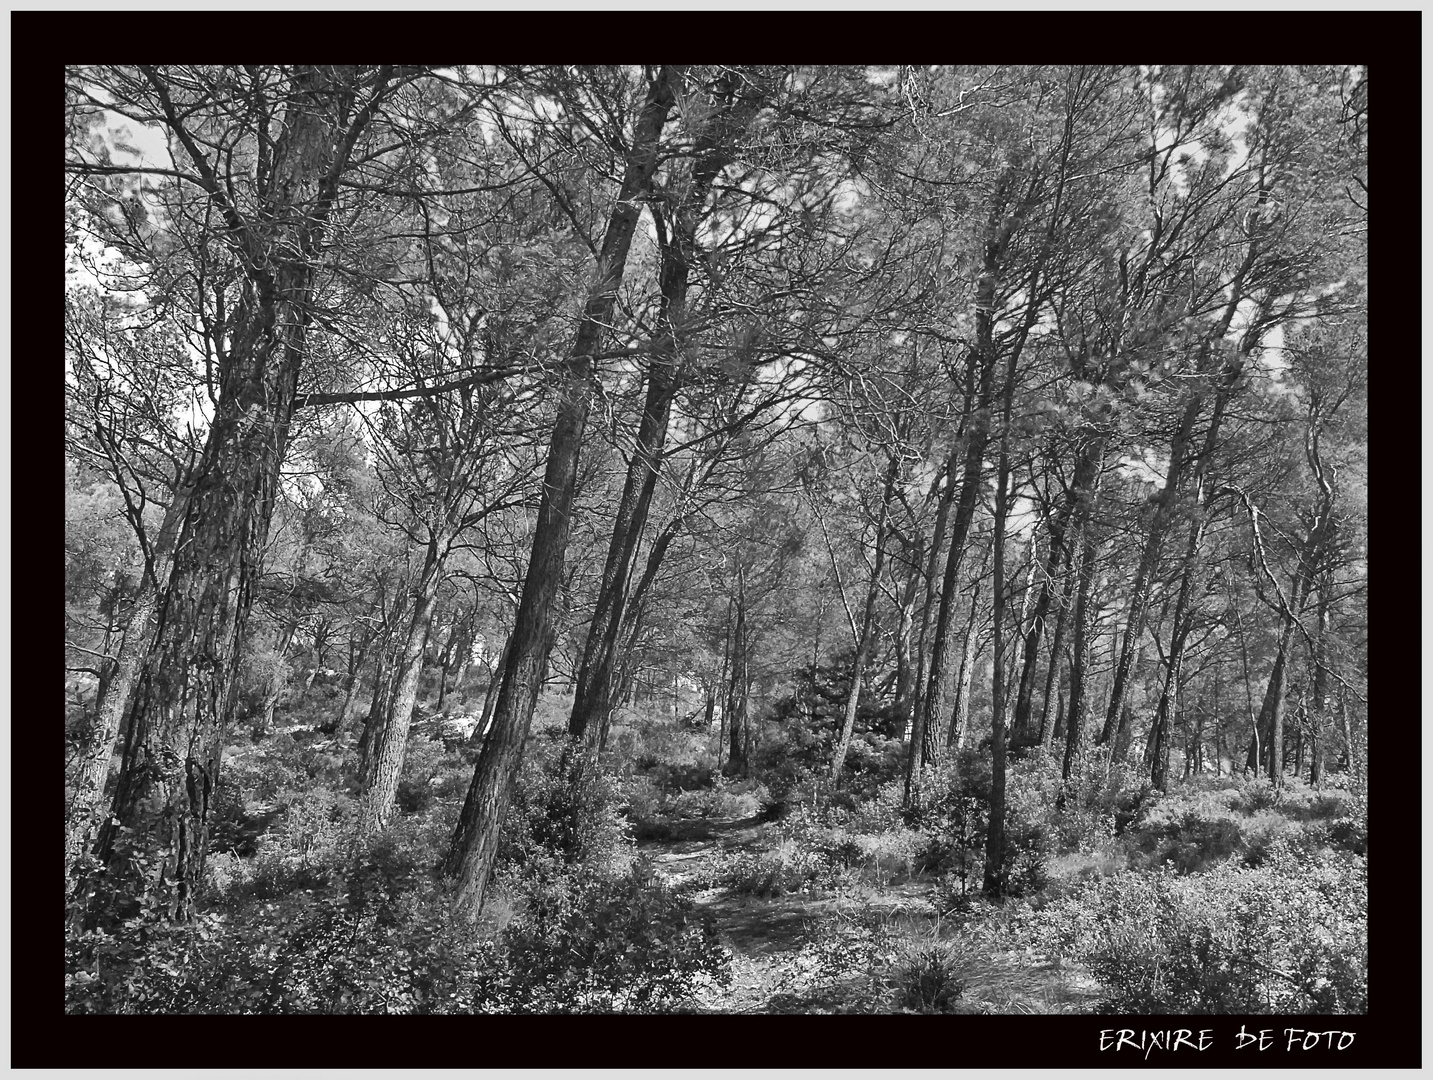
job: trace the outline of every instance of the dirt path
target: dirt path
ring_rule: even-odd
[[[898,908],[905,904],[920,906],[919,887],[893,887],[877,895],[812,897],[799,895],[750,896],[709,884],[689,892],[698,910],[712,915],[722,942],[732,952],[732,984],[725,989],[713,987],[697,999],[702,1011],[721,1013],[806,1013],[835,1011],[844,998],[835,988],[815,989],[802,974],[798,960],[815,921],[858,906]],[[736,820],[675,820],[671,837],[640,846],[667,884],[678,887],[696,882],[711,882],[723,857],[739,851],[762,852],[772,846],[777,825],[751,818]]]

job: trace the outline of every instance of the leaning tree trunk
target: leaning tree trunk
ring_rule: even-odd
[[[1005,537],[1008,516],[1010,467],[1008,442],[1014,371],[1013,362],[1007,377],[1005,412],[997,471],[995,499],[995,517],[992,541],[993,567],[992,593],[993,625],[992,732],[992,777],[987,830],[983,890],[986,895],[997,897],[1005,892],[1005,835],[1007,728],[1005,713],[1007,698],[1004,673]]]
[[[282,696],[286,681],[283,674],[284,661],[297,630],[300,620],[299,616],[291,616],[282,629],[275,643],[274,657],[276,664],[267,681],[264,697],[259,709],[259,718],[252,728],[255,739],[272,731],[277,704]]]
[[[738,566],[738,588],[736,600],[736,616],[733,634],[730,686],[727,709],[730,719],[728,724],[729,752],[725,773],[730,776],[748,776],[750,763],[747,759],[749,711],[749,690],[746,598],[744,587],[744,569]]]
[[[1330,710],[1328,645],[1329,595],[1331,583],[1326,575],[1320,578],[1318,589],[1317,632],[1314,662],[1313,706],[1311,719],[1310,784],[1317,789],[1323,781],[1326,735]]]
[[[976,341],[969,354],[967,365],[966,408],[969,413],[975,393],[976,371],[979,379],[978,403],[965,429],[966,447],[963,472],[932,647],[926,698],[913,726],[907,760],[903,806],[910,808],[919,802],[920,767],[931,763],[940,749],[934,725],[951,712],[949,671],[953,660],[953,642],[949,632],[962,556],[979,497],[985,451],[991,436],[991,414],[994,403],[997,356],[995,341],[996,293],[1006,250],[1019,218],[1002,213],[991,220],[976,291]],[[1033,302],[1022,329],[1021,344],[1032,326],[1034,306]],[[1019,356],[1019,342],[1011,347],[1011,364]],[[1032,292],[1039,275],[1038,264],[1031,282]]]
[[[1056,582],[1064,555],[1065,530],[1073,503],[1066,499],[1057,518],[1049,527],[1050,549],[1045,569],[1044,579],[1029,628],[1022,642],[1023,658],[1014,707],[1012,730],[1016,732],[1028,732],[1032,726],[1033,696],[1041,645],[1051,606],[1056,600]]]
[[[426,643],[442,577],[447,536],[436,535],[429,540],[426,562],[411,604],[412,615],[397,655],[391,690],[384,703],[385,707],[371,716],[368,739],[360,765],[360,778],[363,794],[359,812],[358,838],[361,842],[384,828],[390,818],[400,779],[422,670]]]
[[[1066,741],[1062,771],[1062,784],[1056,808],[1064,810],[1069,785],[1080,752],[1085,718],[1088,711],[1092,633],[1092,597],[1097,551],[1094,534],[1093,511],[1102,477],[1105,439],[1096,435],[1082,453],[1074,478],[1077,503],[1075,532],[1078,537],[1080,557],[1077,573],[1078,580],[1073,617],[1073,653],[1070,678],[1070,695],[1066,714],[1065,735]]]
[[[857,639],[850,687],[841,726],[830,765],[830,775],[833,786],[839,783],[853,734],[860,699],[861,685],[874,636],[872,632],[884,564],[886,535],[890,504],[895,488],[900,462],[899,452],[893,452],[886,473],[876,530],[874,559]]]
[[[1061,595],[1050,647],[1050,653],[1041,708],[1040,741],[1043,747],[1049,748],[1055,735],[1059,734],[1050,723],[1051,708],[1054,701],[1065,653],[1064,639],[1074,595],[1077,573],[1068,571]],[[1075,554],[1071,552],[1070,557],[1072,562]]]
[[[989,420],[987,412],[992,392],[995,361],[993,349],[972,351],[969,368],[980,371],[980,407],[972,418],[969,427],[963,473],[951,534],[937,617],[934,630],[922,707],[913,719],[905,772],[904,805],[910,807],[919,803],[920,769],[932,762],[929,731],[952,711],[950,670],[953,661],[954,641],[950,628],[957,599],[961,564],[979,494],[984,452],[989,439]]]
[[[81,754],[75,793],[67,816],[65,866],[67,884],[81,855],[93,849],[106,816],[104,793],[117,742],[139,673],[155,634],[158,603],[172,568],[172,555],[191,489],[182,485],[174,492],[123,628],[119,648],[110,671],[101,684],[95,705],[95,719],[90,736]]]
[[[230,224],[229,241],[241,250],[246,273],[242,297],[229,324],[231,345],[219,368],[217,403],[179,534],[151,651],[136,690],[133,717],[112,814],[98,845],[106,862],[120,827],[134,828],[137,841],[152,853],[168,916],[187,921],[203,873],[222,742],[234,711],[240,650],[272,516],[307,339],[321,236],[355,130],[344,133],[355,94],[352,71],[298,68],[284,124],[272,149],[272,165],[256,219],[245,223],[216,180],[205,183],[209,197]],[[202,157],[176,113],[166,118],[192,157]],[[137,810],[157,793],[159,812],[139,821]],[[145,75],[158,86],[160,76],[146,69]]]
[[[949,459],[936,483],[944,483],[939,496],[922,578],[925,585],[917,644],[915,680],[910,709],[904,718],[900,735],[902,740],[911,739],[918,718],[925,707],[927,663],[927,643],[932,631],[931,617],[938,605],[937,578],[950,509],[956,492],[955,467],[958,463],[958,451],[953,447]]]
[[[1187,401],[1171,446],[1170,461],[1164,485],[1156,498],[1155,511],[1133,585],[1122,640],[1113,670],[1111,695],[1099,744],[1104,745],[1121,736],[1118,727],[1122,716],[1130,678],[1145,625],[1151,589],[1160,558],[1162,546],[1177,503],[1191,455],[1190,441],[1208,390],[1195,390]],[[1204,443],[1204,452],[1193,456],[1196,475],[1201,475],[1209,460],[1209,451],[1216,445],[1220,422],[1226,406],[1243,371],[1246,353],[1257,344],[1257,338],[1249,334],[1240,350],[1229,356],[1213,344],[1223,340],[1245,296],[1245,283],[1256,256],[1257,245],[1251,244],[1229,288],[1230,292],[1217,325],[1205,337],[1201,347],[1200,369],[1208,368],[1211,357],[1224,356],[1218,370],[1213,413]]]
[[[1165,790],[1167,782],[1171,739],[1170,722],[1179,699],[1181,671],[1187,639],[1193,624],[1193,581],[1199,562],[1199,552],[1205,529],[1205,521],[1202,475],[1197,477],[1194,520],[1190,527],[1173,619],[1171,643],[1166,660],[1166,678],[1156,712],[1155,726],[1151,737],[1153,762],[1151,780],[1153,788]],[[1223,408],[1216,404],[1215,420],[1211,423],[1210,438],[1205,441],[1205,454],[1213,450],[1212,436],[1218,429],[1217,419]]]
[[[672,407],[682,383],[681,364],[690,269],[699,257],[696,235],[706,200],[719,173],[732,161],[731,135],[755,109],[755,101],[732,113],[740,80],[737,72],[729,71],[722,81],[715,112],[705,120],[695,146],[693,170],[689,187],[671,214],[671,236],[662,242],[658,278],[661,301],[656,323],[662,328],[654,341],[647,376],[647,394],[615,519],[601,582],[580,665],[568,729],[570,738],[583,738],[594,720],[604,727],[610,724],[614,676],[620,663],[620,633],[637,546],[645,528],[664,457]]]
[[[660,137],[680,82],[683,66],[664,66],[652,83],[632,135],[623,182],[607,224],[594,281],[561,386],[558,413],[550,443],[532,549],[489,736],[485,742],[444,865],[445,874],[457,879],[455,906],[475,916],[481,905],[497,852],[499,832],[517,773],[554,637],[551,621],[568,543],[581,445],[591,400],[592,365],[625,273],[627,257],[640,215],[640,198],[648,191],[659,160]]]
[[[956,751],[963,749],[968,731],[970,696],[976,659],[977,637],[976,625],[980,593],[980,582],[978,578],[971,599],[969,611],[963,637],[964,645],[960,667],[957,675],[953,709],[946,737],[947,748]]]

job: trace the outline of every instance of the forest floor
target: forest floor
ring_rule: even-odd
[[[707,987],[695,998],[695,1010],[708,1013],[793,1014],[891,1011],[891,978],[917,947],[959,934],[960,922],[942,926],[936,881],[916,877],[876,883],[864,882],[830,892],[752,894],[711,885],[722,865],[734,856],[758,856],[779,842],[780,824],[754,818],[675,820],[670,837],[641,844],[641,851],[667,885],[688,893],[698,913],[712,918],[721,941],[732,955],[730,984]],[[1095,990],[1093,983],[1073,973],[992,956],[983,949],[978,963],[958,965],[983,975],[985,1001],[950,1011],[1063,1012]],[[894,933],[872,935],[871,927],[894,929]]]

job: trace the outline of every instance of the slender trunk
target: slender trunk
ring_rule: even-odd
[[[913,655],[915,622],[914,615],[920,580],[920,575],[913,561],[912,571],[898,607],[898,620],[896,634],[896,676],[895,703],[899,712],[908,716],[912,706],[912,698],[918,676]]]
[[[661,329],[653,343],[647,377],[647,395],[615,520],[600,588],[582,656],[568,729],[570,737],[582,738],[592,721],[608,724],[612,707],[613,675],[620,662],[618,647],[627,591],[638,543],[645,526],[664,456],[672,405],[680,388],[685,319],[691,267],[699,257],[696,235],[714,182],[734,153],[730,140],[756,108],[754,97],[737,97],[742,81],[734,69],[723,77],[695,145],[691,181],[669,216],[671,233],[659,228],[660,266],[657,277],[661,299],[656,323]]]
[[[728,685],[728,677],[730,668],[735,598],[729,597],[728,609],[723,628],[723,646],[721,672],[717,685],[720,690],[725,690]],[[723,774],[723,765],[730,714],[730,702],[728,696],[723,702],[717,744],[717,756],[716,767],[718,774]]]
[[[954,639],[950,629],[958,594],[961,563],[979,495],[984,450],[989,438],[988,408],[993,381],[994,355],[978,351],[971,356],[970,367],[980,369],[981,389],[979,410],[971,419],[964,465],[931,647],[931,659],[926,681],[926,692],[920,712],[914,719],[907,758],[904,804],[909,807],[919,804],[920,768],[932,763],[929,731],[952,711],[950,670],[953,665]]]
[[[1208,390],[1193,392],[1183,411],[1178,429],[1171,444],[1170,461],[1164,485],[1156,498],[1155,511],[1132,588],[1121,647],[1113,670],[1111,696],[1099,743],[1110,743],[1128,691],[1129,678],[1145,625],[1149,596],[1167,530],[1171,522],[1191,457],[1190,442]],[[1249,337],[1241,350],[1223,359],[1218,375],[1213,413],[1204,443],[1204,452],[1193,456],[1197,477],[1210,461],[1209,450],[1216,445],[1222,415],[1242,372],[1247,351],[1258,343]],[[1245,281],[1255,260],[1256,248],[1251,242],[1230,286],[1230,294],[1218,323],[1205,338],[1198,367],[1206,369],[1212,357],[1226,355],[1214,345],[1225,337],[1245,296]]]
[[[1005,408],[995,496],[995,518],[992,542],[993,562],[992,601],[994,626],[992,696],[992,779],[986,843],[983,891],[990,896],[1002,896],[1005,888],[1005,820],[1006,798],[1007,732],[1006,714],[1007,694],[1004,674],[1005,539],[1010,493],[1009,429],[1014,388],[1014,361],[1007,375]]]
[[[1155,729],[1152,735],[1153,749],[1152,786],[1164,791],[1167,781],[1171,735],[1168,726],[1178,699],[1184,650],[1192,624],[1193,584],[1199,562],[1199,552],[1205,528],[1203,476],[1196,475],[1194,520],[1190,528],[1183,559],[1183,565],[1172,625],[1170,647],[1166,659],[1166,677],[1156,713]],[[1221,409],[1217,407],[1204,448],[1206,455],[1214,449],[1213,437],[1217,432],[1217,422]]]
[[[966,409],[970,421],[964,426],[965,447],[964,464],[933,641],[925,701],[913,727],[906,768],[904,804],[907,808],[918,804],[920,768],[932,761],[927,752],[936,741],[930,736],[934,725],[951,712],[949,671],[953,660],[953,643],[949,632],[955,604],[961,561],[980,492],[985,450],[991,437],[997,355],[994,339],[996,290],[1003,255],[1018,220],[1011,214],[997,230],[993,217],[976,291],[976,342],[967,359]],[[955,453],[951,454],[952,485]]]
[[[976,656],[977,637],[976,626],[981,582],[977,580],[972,596],[964,633],[964,645],[961,662],[957,678],[954,705],[946,737],[947,748],[957,751],[964,748],[968,729],[969,706]]]
[[[159,598],[167,586],[175,544],[191,489],[181,485],[174,493],[123,626],[117,655],[100,682],[94,707],[95,717],[89,739],[81,752],[75,793],[67,815],[65,867],[67,883],[83,853],[93,850],[106,816],[105,789],[119,736],[140,670],[154,637]]]
[[[259,719],[253,726],[253,736],[257,738],[273,730],[276,707],[285,687],[283,672],[284,662],[300,621],[299,616],[290,616],[277,638],[274,653],[276,664],[275,670],[269,675],[264,697],[259,710]]]
[[[320,668],[317,657],[315,657],[315,666],[310,669],[304,681],[303,687],[297,703],[301,706],[305,704],[311,691],[312,685]]]
[[[455,906],[475,916],[482,903],[497,851],[499,831],[520,762],[554,636],[550,621],[562,576],[577,477],[577,464],[590,404],[593,355],[597,352],[604,326],[609,322],[640,213],[639,199],[648,189],[659,159],[660,137],[682,76],[682,67],[664,66],[653,81],[632,135],[625,175],[605,232],[596,275],[560,387],[558,414],[551,440],[531,554],[510,646],[510,654],[495,706],[492,729],[480,753],[443,870],[457,881]]]
[[[1222,775],[1222,766],[1225,753],[1225,746],[1223,736],[1223,721],[1219,703],[1221,684],[1222,668],[1216,670],[1216,676],[1214,689],[1213,714],[1215,761],[1215,773],[1217,778]]]
[[[344,697],[337,715],[337,726],[341,727],[348,720],[351,704],[360,684],[363,666],[374,637],[373,633],[362,633],[356,638],[350,633],[349,650]]]
[[[677,388],[675,355],[653,356],[648,375],[648,391],[636,443],[617,510],[603,578],[578,671],[568,731],[571,738],[583,738],[591,722],[604,720],[613,708],[613,680],[619,661],[617,645],[637,543],[645,526],[661,465],[672,405]]]
[[[1286,618],[1280,631],[1274,664],[1258,722],[1259,730],[1264,736],[1264,753],[1268,775],[1276,786],[1282,786],[1283,775],[1285,695],[1289,654],[1295,627],[1293,618]]]
[[[1204,727],[1205,713],[1201,701],[1195,712],[1196,717],[1190,739],[1186,759],[1186,779],[1192,774],[1201,774],[1204,770]]]
[[[830,775],[833,785],[838,784],[852,737],[858,709],[862,681],[872,642],[876,607],[880,592],[881,575],[884,568],[886,533],[889,516],[889,508],[899,471],[900,453],[892,452],[886,473],[876,529],[874,557],[854,655],[851,682],[843,718],[830,766]]]
[[[1086,434],[1089,443],[1081,454],[1074,479],[1077,504],[1075,515],[1079,552],[1078,582],[1074,610],[1073,656],[1071,665],[1070,694],[1066,718],[1066,742],[1062,772],[1062,785],[1056,806],[1063,811],[1067,791],[1081,748],[1081,742],[1090,693],[1090,666],[1092,638],[1092,598],[1097,552],[1094,532],[1093,511],[1102,477],[1105,440],[1101,435]]]
[[[923,575],[925,585],[917,650],[917,662],[912,707],[903,724],[901,735],[903,742],[913,736],[916,719],[926,708],[927,645],[932,631],[931,614],[936,610],[939,598],[937,579],[951,505],[956,491],[955,468],[958,463],[958,445],[951,450],[949,459],[942,474],[944,485],[940,493]]]
[[[1051,606],[1056,601],[1057,580],[1064,555],[1064,534],[1073,502],[1066,499],[1057,518],[1050,526],[1050,548],[1045,568],[1044,579],[1028,630],[1023,639],[1023,656],[1013,714],[1013,731],[1028,732],[1032,725],[1033,695],[1042,639]],[[1041,731],[1043,736],[1044,722],[1042,718]]]
[[[485,694],[478,734],[485,733],[491,721],[500,686],[504,678],[511,647],[511,635],[509,635],[495,665]]]
[[[739,566],[737,575],[736,618],[733,634],[731,676],[727,711],[730,717],[728,728],[730,747],[726,770],[729,776],[746,776],[750,772],[747,758],[749,693],[748,672],[746,609],[744,583],[744,569]]]
[[[1051,744],[1052,735],[1058,736],[1061,732],[1055,731],[1049,721],[1051,707],[1064,661],[1064,637],[1073,598],[1077,573],[1071,571],[1065,575],[1065,583],[1062,591],[1050,648],[1050,658],[1046,676],[1041,713],[1041,745],[1048,748]]]
[[[359,813],[358,834],[360,842],[382,830],[389,820],[401,775],[430,626],[442,580],[446,537],[436,536],[429,543],[427,559],[412,605],[413,614],[398,654],[391,689],[381,710],[375,709],[371,718],[368,741],[361,761],[360,778],[364,794]]]
[[[1325,739],[1331,702],[1329,691],[1328,662],[1329,587],[1331,583],[1326,575],[1321,578],[1318,586],[1317,631],[1314,662],[1313,703],[1311,712],[1310,783],[1316,788],[1321,787],[1324,771]]]

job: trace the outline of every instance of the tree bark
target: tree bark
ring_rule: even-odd
[[[1317,789],[1322,783],[1324,771],[1325,739],[1330,708],[1328,664],[1329,583],[1325,575],[1318,585],[1317,632],[1314,662],[1313,705],[1311,713],[1310,782]]]
[[[620,662],[619,643],[627,592],[638,544],[645,527],[664,455],[672,406],[684,379],[681,371],[687,298],[691,269],[698,257],[696,234],[713,182],[732,158],[731,134],[742,126],[744,116],[755,111],[755,99],[734,109],[741,80],[734,69],[723,76],[716,91],[715,114],[708,118],[696,143],[691,182],[671,214],[671,236],[658,227],[661,262],[658,276],[661,299],[657,322],[661,329],[653,342],[647,377],[647,394],[616,515],[601,582],[580,665],[568,730],[571,738],[583,738],[591,722],[610,725],[614,674]]]
[[[1056,725],[1050,725],[1050,711],[1055,695],[1065,654],[1064,639],[1069,613],[1073,599],[1078,572],[1073,568],[1066,575],[1057,613],[1055,627],[1051,640],[1049,665],[1047,669],[1041,713],[1040,737],[1041,745],[1048,748],[1051,744],[1052,737],[1061,734]],[[1057,719],[1062,714],[1057,710]],[[1070,552],[1072,563],[1074,553]]]
[[[620,287],[640,213],[639,197],[650,189],[651,178],[659,162],[660,137],[682,76],[683,66],[663,66],[652,81],[632,136],[623,182],[607,224],[594,281],[560,389],[558,414],[550,444],[532,550],[509,649],[510,654],[496,701],[492,728],[480,754],[443,869],[457,881],[455,907],[475,915],[481,906],[496,855],[500,827],[517,773],[553,639],[550,621],[562,573],[571,522],[579,454],[590,405],[592,363]]]
[[[976,628],[980,591],[980,582],[978,578],[971,599],[963,638],[964,644],[954,697],[954,705],[946,738],[947,748],[957,751],[964,748],[968,729],[970,695],[976,658],[977,635]]]
[[[401,776],[428,636],[443,575],[447,536],[439,534],[430,538],[425,565],[411,604],[412,616],[398,654],[390,691],[381,710],[375,709],[371,716],[369,736],[359,765],[363,796],[359,811],[358,836],[360,843],[384,828],[389,821]]]
[[[1190,442],[1208,390],[1195,390],[1187,402],[1171,445],[1170,462],[1164,485],[1156,498],[1155,512],[1138,567],[1120,649],[1113,671],[1111,696],[1099,742],[1103,746],[1114,738],[1146,619],[1150,591],[1164,541],[1190,461]],[[1215,344],[1225,337],[1245,296],[1245,283],[1256,258],[1257,246],[1251,243],[1230,285],[1230,294],[1218,323],[1203,339],[1199,368],[1206,369],[1212,357],[1225,355]],[[1220,419],[1242,371],[1247,353],[1258,341],[1250,339],[1237,351],[1222,361],[1217,378],[1213,415],[1205,442],[1206,450],[1216,443]],[[1201,476],[1209,455],[1200,453],[1193,463]]]
[[[1088,435],[1089,442],[1081,454],[1074,478],[1078,548],[1080,555],[1074,615],[1073,652],[1070,681],[1070,694],[1066,716],[1066,742],[1062,772],[1061,792],[1057,799],[1057,808],[1064,809],[1068,787],[1080,752],[1085,718],[1088,710],[1092,636],[1091,617],[1092,595],[1097,553],[1092,516],[1102,478],[1105,440],[1101,435]]]
[[[858,710],[862,681],[872,642],[876,605],[879,597],[881,576],[884,566],[886,533],[890,502],[893,495],[900,464],[899,452],[892,452],[886,473],[875,536],[874,558],[854,654],[851,683],[842,722],[830,766],[830,775],[833,785],[839,783],[853,733]]]
[[[75,793],[67,814],[65,869],[68,884],[81,856],[94,848],[106,815],[104,793],[111,765],[133,690],[158,626],[156,620],[159,599],[167,585],[174,548],[191,490],[182,484],[174,493],[123,626],[117,655],[102,679],[95,704],[95,718],[90,736],[81,754]]]
[[[1016,733],[1028,732],[1032,726],[1033,694],[1042,640],[1051,605],[1056,599],[1057,581],[1064,552],[1065,531],[1072,505],[1071,500],[1066,499],[1049,529],[1050,549],[1046,564],[1043,584],[1031,619],[1030,626],[1022,641],[1023,657],[1013,713],[1012,731]],[[1044,723],[1042,719],[1041,730],[1043,734]]]
[[[749,763],[747,756],[749,741],[748,725],[749,691],[746,596],[744,585],[744,568],[739,566],[737,575],[736,616],[733,633],[731,675],[727,709],[730,719],[728,724],[729,746],[726,774],[732,776],[749,776]]]
[[[360,125],[348,126],[357,90],[353,69],[297,68],[285,120],[273,149],[272,170],[260,193],[263,203],[253,222],[243,220],[171,105],[157,73],[142,68],[166,106],[168,125],[198,164],[212,202],[230,225],[226,238],[240,250],[246,273],[241,302],[230,324],[230,347],[219,366],[217,403],[179,535],[152,648],[135,694],[135,718],[110,820],[99,843],[106,862],[120,825],[134,827],[142,845],[155,853],[168,916],[187,921],[202,877],[223,735],[231,722],[236,697],[239,654],[275,502],[300,370],[306,355],[318,253],[338,182]],[[150,821],[139,822],[135,814],[154,790],[161,805]]]

